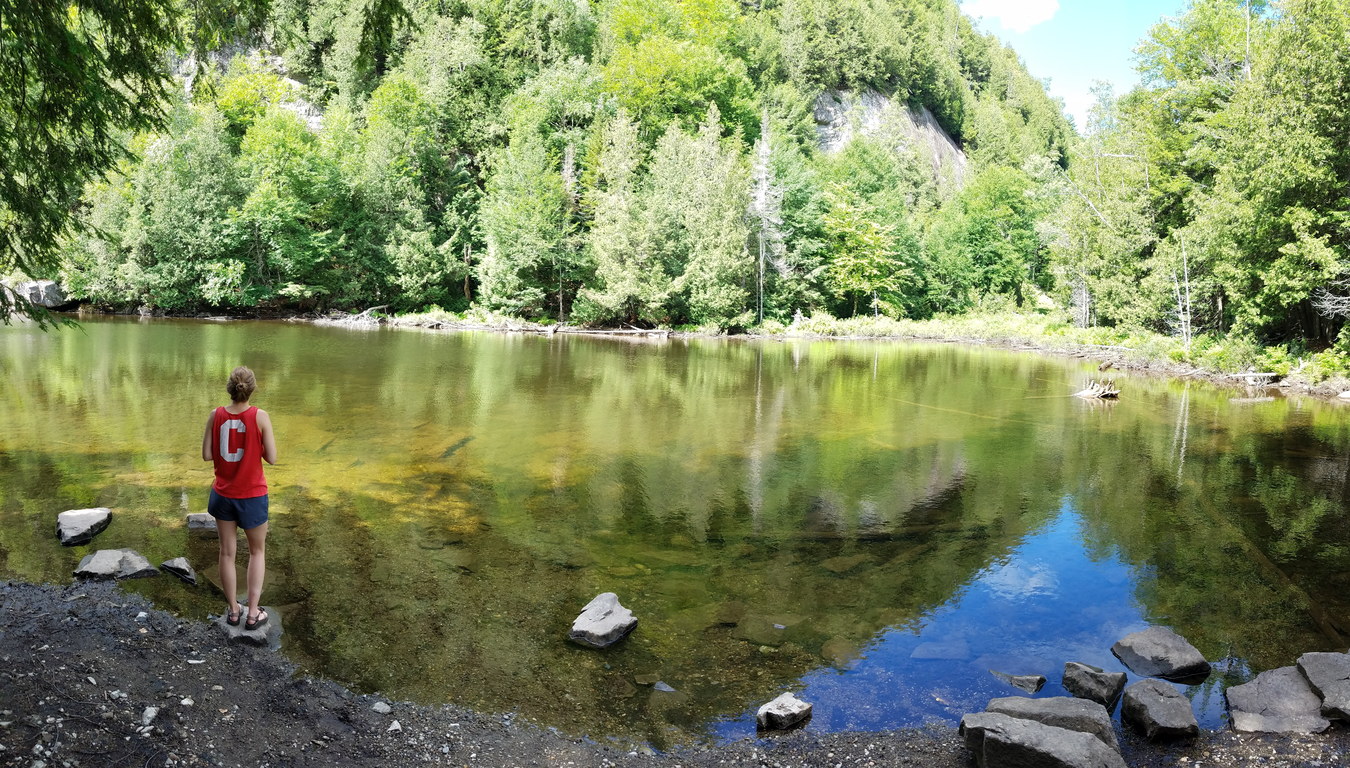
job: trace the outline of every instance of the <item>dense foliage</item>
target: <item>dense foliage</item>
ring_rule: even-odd
[[[434,3],[277,0],[263,29],[234,46],[241,54],[193,82],[170,106],[166,127],[135,134],[132,159],[85,193],[81,230],[66,243],[59,273],[77,294],[104,306],[182,311],[263,306],[287,309],[479,307],[540,320],[737,327],[814,312],[916,316],[965,309],[989,292],[1026,299],[1049,287],[1045,246],[1034,224],[1049,208],[1033,191],[1065,164],[1071,129],[1045,91],[995,38],[978,34],[951,0],[786,0],[751,6],[732,0],[466,0]],[[869,100],[868,129],[831,151],[821,150],[813,107],[827,90],[847,105]],[[940,125],[966,152],[940,163],[915,119]],[[863,117],[857,109],[834,128]]]

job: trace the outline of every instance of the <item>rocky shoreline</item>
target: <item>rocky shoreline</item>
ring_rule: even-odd
[[[640,744],[604,743],[520,720],[509,714],[481,714],[454,705],[424,706],[355,693],[331,681],[306,677],[281,655],[262,647],[231,642],[215,623],[177,618],[120,589],[115,582],[79,582],[66,586],[0,582],[0,765],[45,768],[61,766],[564,766],[929,766],[933,768],[968,768],[973,760],[955,728],[946,725],[875,733],[820,734],[805,730],[659,754]],[[1151,744],[1127,728],[1118,733],[1122,755],[1129,766],[1271,766],[1296,768],[1350,764],[1350,729],[1337,725],[1321,735],[1284,737],[1204,731],[1194,740]]]

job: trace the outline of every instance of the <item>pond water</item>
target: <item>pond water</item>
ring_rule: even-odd
[[[955,722],[991,697],[1018,693],[989,673],[1044,674],[1055,696],[1065,660],[1124,670],[1108,649],[1121,636],[1157,623],[1175,628],[1217,665],[1206,684],[1184,687],[1206,728],[1225,724],[1223,688],[1314,650],[1343,649],[1350,630],[1350,418],[1343,403],[1258,398],[1201,384],[1119,375],[1120,402],[1086,402],[1067,396],[1097,372],[1085,363],[989,349],[887,342],[675,340],[666,342],[395,330],[359,331],[288,323],[94,320],[75,330],[0,329],[0,576],[64,584],[81,556],[98,548],[133,547],[157,562],[185,554],[200,571],[214,571],[214,542],[187,536],[183,514],[203,511],[212,469],[198,457],[202,424],[234,364],[252,365],[260,380],[255,402],[273,415],[282,461],[267,471],[273,494],[266,602],[284,611],[284,652],[307,671],[400,699],[509,711],[571,733],[664,745],[753,735],[755,708],[788,689],[816,705],[811,730],[873,729]],[[615,591],[641,622],[625,642],[604,652],[569,645],[564,636],[580,608],[600,591]],[[190,588],[166,576],[125,585],[183,616],[201,617],[222,607],[211,586]],[[110,506],[115,520],[89,547],[60,548],[52,532],[60,510]]]

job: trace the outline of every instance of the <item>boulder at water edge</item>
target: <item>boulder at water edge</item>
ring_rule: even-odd
[[[1086,699],[1097,702],[1107,708],[1112,708],[1124,689],[1127,681],[1127,675],[1123,673],[1109,673],[1098,667],[1076,662],[1066,662],[1062,682],[1065,689],[1075,697]]]
[[[1305,654],[1298,659],[1297,666],[1309,683],[1314,692],[1321,697],[1321,715],[1330,718],[1350,721],[1350,654],[1326,652],[1314,652]]]
[[[171,560],[165,561],[159,566],[162,570],[171,574],[194,586],[198,583],[195,571],[185,557],[179,557]]]
[[[620,604],[616,594],[607,592],[599,595],[587,604],[575,620],[568,638],[587,647],[605,648],[624,638],[637,624],[637,620],[629,610]]]
[[[1182,637],[1166,627],[1155,626],[1127,636],[1113,645],[1112,651],[1129,669],[1142,676],[1178,680],[1206,676],[1210,673],[1210,665],[1199,651]]]
[[[191,513],[186,516],[187,527],[189,532],[209,537],[219,535],[215,518],[208,513]]]
[[[960,723],[960,731],[979,768],[1000,768],[1004,766],[1016,766],[1028,768],[1127,768],[1121,755],[1090,734],[994,712],[966,714]]]
[[[112,515],[108,508],[89,508],[91,509],[68,510],[58,514],[56,532],[61,544],[65,546],[73,546],[86,544],[92,541],[93,537],[108,527]]]
[[[1227,688],[1226,692],[1233,729],[1240,732],[1300,733],[1320,733],[1331,725],[1320,713],[1322,701],[1296,667],[1291,666],[1263,672],[1246,684]]]
[[[812,705],[796,698],[792,693],[786,692],[760,707],[757,712],[757,724],[760,729],[771,730],[783,730],[791,728],[809,718],[812,712]]]
[[[129,548],[116,550],[100,550],[83,558],[74,573],[75,577],[98,579],[117,579],[140,578],[158,575],[159,571],[143,556]]]
[[[990,673],[1000,680],[1029,694],[1035,694],[1041,690],[1047,680],[1044,675],[1013,675],[990,669]]]
[[[230,641],[240,643],[269,647],[274,650],[280,648],[280,639],[282,632],[282,618],[280,613],[276,608],[269,606],[259,606],[269,614],[266,622],[252,630],[246,630],[247,607],[244,600],[239,600],[244,606],[245,613],[238,625],[230,626],[223,615],[216,617],[215,623],[224,630]]]
[[[1198,736],[1198,723],[1192,710],[1190,701],[1169,684],[1160,680],[1148,679],[1133,684],[1125,691],[1122,708],[1122,721],[1132,724],[1149,739],[1170,739]]]
[[[1100,703],[1068,697],[1051,697],[1040,699],[1012,696],[989,700],[986,711],[1038,722],[1047,725],[1090,734],[1115,751],[1119,749],[1110,714]]]
[[[72,302],[59,284],[51,280],[37,280],[19,283],[14,288],[14,292],[36,305],[48,308],[56,308],[66,306]]]

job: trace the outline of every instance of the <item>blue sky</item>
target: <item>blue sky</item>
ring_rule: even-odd
[[[1019,53],[1033,77],[1050,79],[1050,93],[1064,100],[1066,111],[1082,131],[1087,111],[1094,100],[1089,91],[1095,79],[1111,82],[1117,94],[1122,94],[1139,82],[1134,67],[1134,48],[1160,18],[1179,15],[1187,0],[962,0],[961,9],[976,19],[981,31],[995,34]]]

